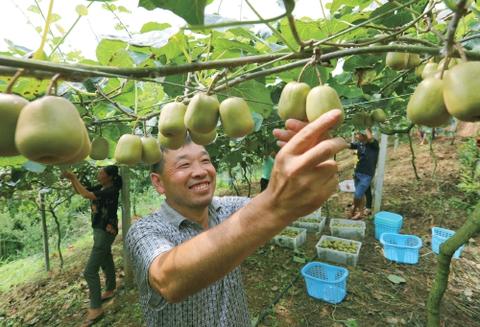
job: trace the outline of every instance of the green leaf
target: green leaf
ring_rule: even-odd
[[[356,320],[352,318],[350,318],[343,322],[344,323],[346,327],[358,327],[358,324]]]
[[[396,275],[391,274],[387,276],[387,279],[393,283],[396,284],[406,283],[406,281],[403,277]]]
[[[160,31],[165,29],[171,27],[171,25],[167,23],[148,22],[143,25],[140,31],[140,33],[144,33],[156,30]]]
[[[97,46],[96,51],[96,56],[99,63],[103,65],[110,65],[112,58],[117,51],[126,49],[127,43],[123,42],[123,41],[107,39],[103,39]]]
[[[152,10],[158,8],[170,10],[177,15],[185,19],[189,24],[196,25],[202,25],[204,22],[204,12],[205,6],[214,0],[139,0],[139,6],[144,8],[148,10]]]

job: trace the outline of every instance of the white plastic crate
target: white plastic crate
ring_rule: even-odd
[[[316,246],[317,254],[320,260],[324,260],[341,264],[345,265],[349,265],[356,266],[358,261],[359,254],[362,243],[358,241],[340,238],[332,236],[323,235],[320,239]],[[352,253],[348,252],[338,249],[327,248],[321,247],[322,241],[335,241],[344,243],[349,245],[353,244],[356,248],[356,252]]]
[[[273,238],[273,242],[278,245],[284,247],[291,248],[295,250],[305,243],[306,239],[307,230],[303,228],[292,227],[288,226],[282,231],[289,231],[298,233],[295,237],[291,237],[286,235],[282,235],[282,233],[281,233],[277,235]]]
[[[357,240],[361,240],[364,238],[365,234],[366,225],[364,221],[358,221],[346,219],[330,219],[330,224],[329,224],[331,235],[342,238]]]
[[[307,216],[300,218],[292,223],[293,226],[307,229],[308,232],[321,233],[323,230],[325,226],[326,221],[326,217],[318,217],[320,218],[313,216]]]

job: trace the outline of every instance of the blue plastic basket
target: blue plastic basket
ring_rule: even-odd
[[[437,227],[432,227],[432,249],[434,253],[439,254],[440,246],[442,243],[455,234],[455,232],[451,230],[443,228]],[[461,247],[456,250],[453,256],[453,258],[457,259],[461,257],[460,256],[465,246],[466,245],[462,245]]]
[[[379,211],[381,212],[377,212],[374,216],[374,224],[377,225],[377,224],[392,227],[401,228],[403,224],[403,217],[400,215],[395,213],[384,211]]]
[[[399,233],[403,224],[403,218],[401,215],[394,213],[385,211],[381,211],[376,213],[374,217],[375,233],[375,239],[380,240],[382,233]]]
[[[319,262],[310,262],[301,269],[301,273],[305,280],[307,292],[311,297],[322,300],[329,303],[334,304],[340,303],[346,297],[346,284],[349,273],[347,269],[340,267]]]
[[[414,235],[410,235],[390,233],[383,233],[381,236],[380,241],[384,248],[384,256],[388,259],[400,263],[417,264],[419,259],[419,250],[422,245],[422,240],[418,237]]]
[[[400,233],[401,227],[393,227],[386,225],[379,224],[375,224],[375,238],[378,240],[380,240],[381,235],[384,233],[393,233],[397,234]]]

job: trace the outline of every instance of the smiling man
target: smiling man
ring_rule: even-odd
[[[237,197],[214,197],[216,172],[204,147],[195,144],[188,140],[184,146],[177,150],[163,150],[163,160],[152,167],[151,180],[158,193],[165,195],[165,200],[158,211],[140,220],[132,226],[127,235],[127,246],[131,256],[147,326],[193,326],[197,327],[234,326],[251,326],[239,266],[244,259],[297,218],[306,215],[321,206],[335,190],[338,182],[336,177],[337,167],[331,156],[348,146],[342,138],[329,138],[328,131],[340,121],[340,111],[334,109],[308,125],[295,120],[286,121],[286,130],[275,130],[274,134],[283,148],[277,154],[270,181],[266,190],[252,199]]]

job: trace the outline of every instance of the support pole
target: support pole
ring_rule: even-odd
[[[48,233],[46,221],[45,199],[45,195],[46,194],[41,191],[39,192],[40,208],[41,218],[43,237],[43,244],[45,260],[45,267],[47,272],[50,271],[49,252],[48,237]]]
[[[121,174],[123,183],[122,188],[121,196],[122,204],[122,230],[123,252],[123,260],[125,279],[124,277],[125,287],[130,289],[133,285],[133,273],[130,260],[126,246],[126,235],[130,227],[131,223],[130,188],[129,168],[124,165],[121,169]]]
[[[388,135],[384,134],[381,134],[380,148],[379,155],[376,172],[374,195],[374,205],[373,212],[375,213],[379,211],[381,206],[383,188],[384,176],[385,166],[387,154]]]

